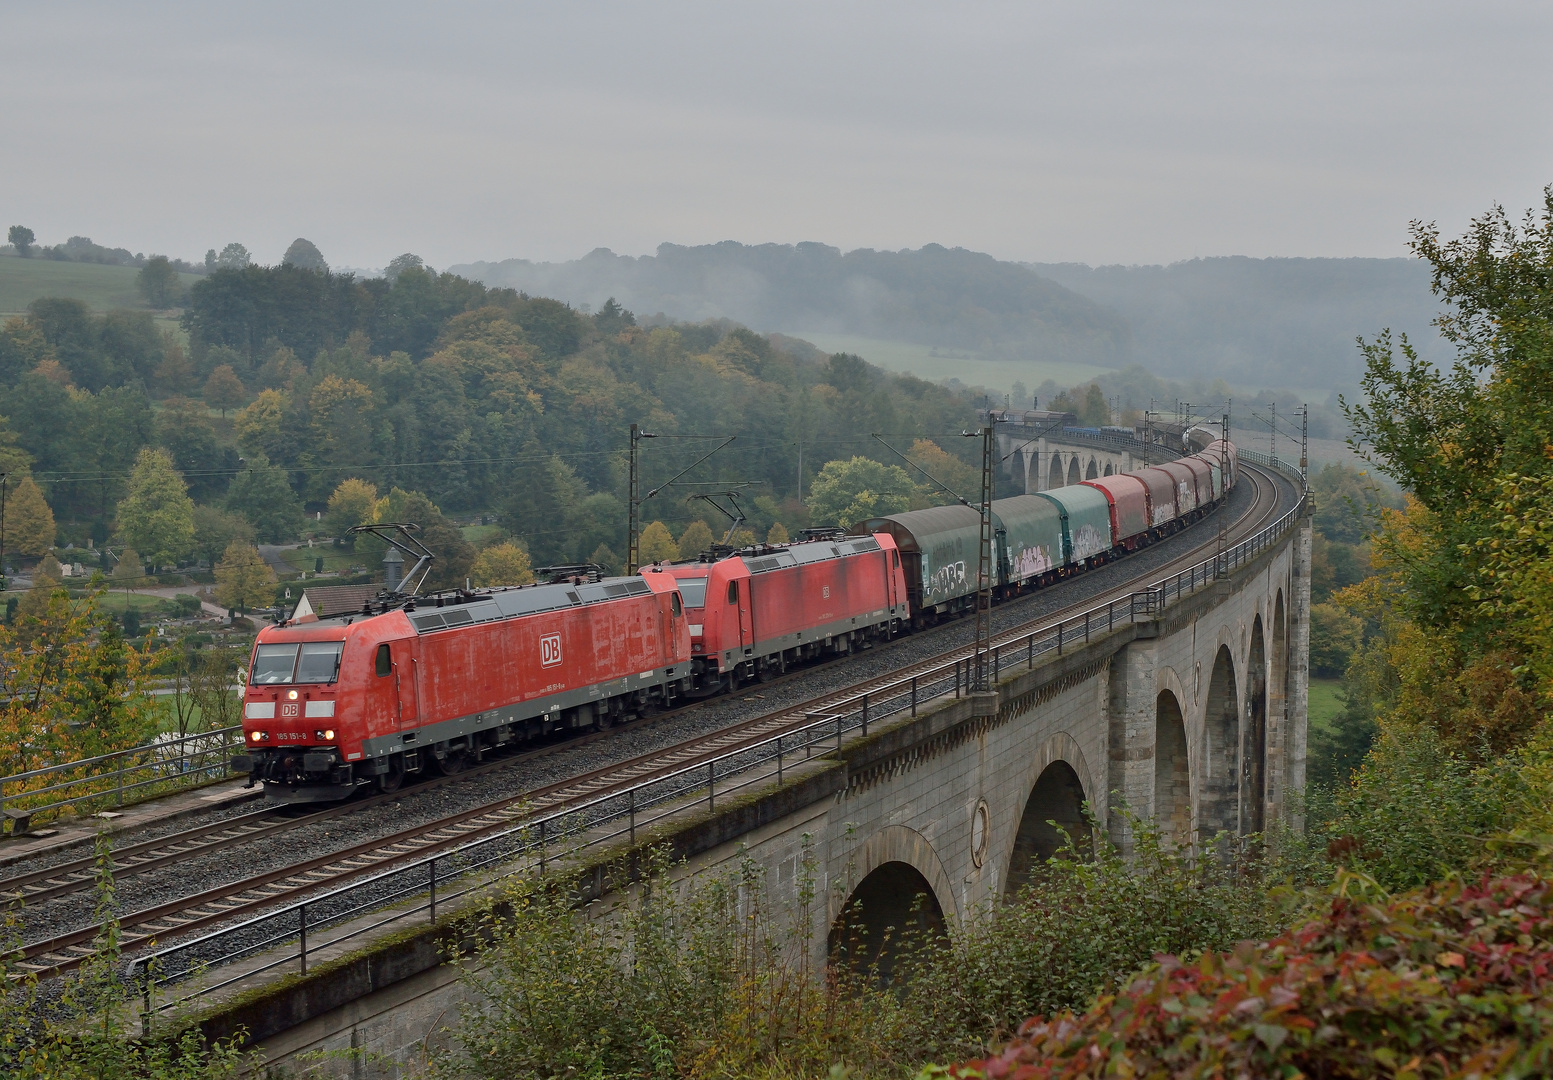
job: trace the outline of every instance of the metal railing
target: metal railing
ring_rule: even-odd
[[[806,714],[805,722],[783,732],[559,809],[536,813],[509,828],[393,868],[138,958],[131,963],[131,976],[144,979],[146,1018],[270,971],[294,965],[305,973],[310,955],[425,913],[434,922],[437,909],[506,878],[536,870],[544,874],[556,863],[624,839],[634,846],[639,833],[703,803],[710,812],[718,803],[762,783],[784,783],[795,764],[843,746],[849,732],[866,737],[871,723],[902,713],[917,714],[920,704],[941,696],[966,694],[971,684],[970,657],[963,655],[867,691],[839,698],[820,713]],[[1297,505],[1257,534],[1122,599],[1088,609],[1030,632],[994,637],[991,667],[995,678],[1018,669],[1033,670],[1037,658],[1063,652],[1121,628],[1157,619],[1169,605],[1223,578],[1278,542],[1297,520],[1304,506],[1303,495]],[[293,948],[229,978],[203,984],[185,995],[156,1003],[154,988],[294,943]],[[319,934],[336,927],[340,932],[322,941]]]
[[[179,737],[166,739],[102,755],[0,777],[0,822],[8,822],[13,835],[26,831],[36,819],[56,815],[65,807],[87,805],[117,806],[181,788],[194,786],[226,775],[234,746],[242,741],[240,725]]]

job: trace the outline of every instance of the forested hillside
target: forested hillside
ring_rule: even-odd
[[[797,500],[800,471],[812,478],[829,459],[880,451],[867,432],[943,435],[974,425],[972,405],[923,380],[891,376],[846,355],[824,356],[801,342],[761,336],[724,321],[644,327],[616,304],[587,317],[565,304],[407,265],[388,278],[366,280],[284,265],[218,269],[193,285],[182,323],[188,338],[158,330],[149,312],[125,310],[95,315],[79,300],[41,299],[0,331],[0,413],[7,417],[5,437],[26,457],[58,520],[62,540],[112,540],[132,468],[144,447],[164,446],[202,511],[200,535],[166,552],[172,561],[200,553],[212,559],[244,524],[260,542],[293,540],[347,478],[369,482],[379,499],[396,489],[421,495],[444,514],[484,516],[526,543],[536,563],[625,555],[625,432],[633,421],[659,437],[644,443],[644,487],[659,485],[717,444],[683,436],[739,436],[686,480],[741,488],[755,529],[806,524],[806,508]],[[649,502],[646,520],[663,519],[677,534],[697,518],[724,527],[710,506],[685,502],[692,488],[676,487]],[[334,513],[313,527],[338,531],[352,523]]]

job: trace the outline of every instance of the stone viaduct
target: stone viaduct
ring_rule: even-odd
[[[1143,443],[1126,435],[1104,432],[1085,437],[1062,431],[1060,414],[1029,414],[1049,418],[1040,420],[1012,420],[998,425],[997,436],[1003,469],[999,481],[1001,494],[1030,493],[1049,490],[1145,466]]]
[[[912,715],[879,718],[872,729],[714,811],[689,812],[666,836],[694,873],[754,861],[778,898],[803,880],[816,886],[811,939],[817,960],[859,918],[866,936],[907,919],[913,903],[951,927],[1019,888],[1035,864],[1060,846],[1052,819],[1083,838],[1085,805],[1124,851],[1131,840],[1121,803],[1184,845],[1216,834],[1257,832],[1290,815],[1291,795],[1303,787],[1305,765],[1311,520],[1302,514],[1272,543],[1229,574],[1169,604],[1151,620],[1131,623],[1004,672],[993,695],[939,698]],[[295,980],[203,1022],[210,1035],[246,1024],[273,1059],[283,1062],[300,1052],[356,1047],[393,1060],[417,1052],[440,1018],[453,1016],[462,992],[438,953],[454,937],[430,927],[422,941],[395,941],[392,953],[346,958],[331,969],[340,988]],[[594,881],[618,880],[627,852],[615,851]],[[1053,446],[1049,452],[1081,458],[1090,448]]]

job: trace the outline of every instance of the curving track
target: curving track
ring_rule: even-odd
[[[337,850],[185,895],[121,916],[121,946],[127,951],[234,920],[402,861],[415,860],[510,826],[519,818],[589,801],[804,726],[843,700],[969,655],[962,645],[830,692],[640,755]],[[1170,548],[1168,559],[1140,561],[1137,555],[1104,569],[1138,567],[1099,589],[1078,587],[1098,574],[1083,575],[1035,595],[1077,594],[1079,599],[994,634],[994,647],[1006,646],[1061,618],[1130,596],[1141,585],[1168,578],[1212,554],[1219,546],[1248,538],[1278,518],[1294,495],[1291,485],[1270,471],[1242,461],[1241,477],[1252,498],[1235,512],[1226,506],[1146,552]],[[114,874],[138,874],[234,846],[267,840],[318,822],[447,785],[615,734],[601,732],[478,767],[417,786],[413,791],[374,796],[299,816],[266,809],[121,849],[114,855]],[[0,881],[0,890],[25,901],[39,902],[92,887],[94,859],[82,859]],[[94,923],[24,945],[22,968],[44,977],[74,968],[91,953],[98,928]],[[818,669],[811,667],[773,682],[810,676]]]

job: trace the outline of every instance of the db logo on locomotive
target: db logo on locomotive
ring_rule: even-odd
[[[281,709],[281,715],[284,717],[295,717],[299,715],[299,704],[295,703],[283,703]]]
[[[561,648],[561,636],[557,634],[542,635],[540,639],[541,661],[541,667],[552,667],[560,664],[562,659]]]

